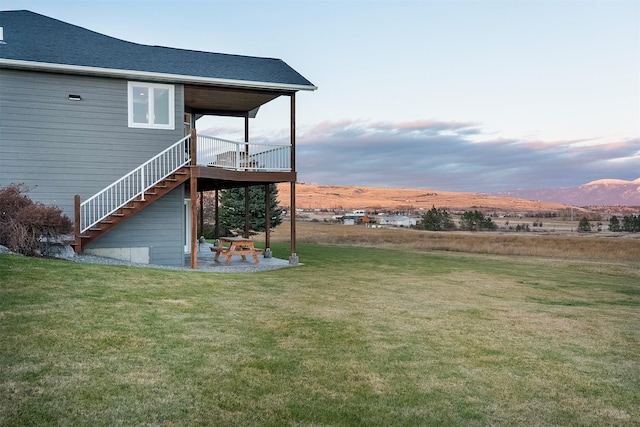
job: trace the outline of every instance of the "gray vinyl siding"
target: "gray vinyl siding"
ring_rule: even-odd
[[[12,183],[25,183],[30,189],[30,199],[44,203],[57,205],[73,220],[73,196],[78,193],[83,201],[137,167],[183,137],[183,86],[175,84],[175,130],[139,129],[128,127],[127,80],[15,70],[0,69],[0,188]],[[110,236],[126,235],[131,240],[155,238],[173,246],[177,241],[181,251],[184,230],[177,230],[177,226],[160,221],[158,212],[167,213],[172,222],[182,217],[183,203],[174,193],[158,203],[158,207],[150,207],[121,227],[126,233],[115,230],[96,241],[92,247],[98,247]],[[172,249],[149,243],[153,248],[152,263],[175,258]],[[149,233],[150,219],[160,223],[155,231],[168,227],[163,235]],[[67,99],[70,94],[82,96],[81,102]],[[109,237],[110,245],[115,237]]]
[[[125,247],[140,248],[149,248],[150,263],[158,265],[183,266],[185,261],[184,248],[184,238],[186,231],[184,227],[184,188],[181,186],[128,220],[87,247],[87,249],[96,248],[121,248]],[[180,209],[176,210],[177,205]]]

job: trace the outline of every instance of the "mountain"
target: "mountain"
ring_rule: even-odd
[[[445,191],[422,189],[408,189],[350,186],[332,186],[296,183],[296,207],[303,209],[343,209],[350,210],[357,209],[380,210],[396,210],[429,209],[434,206],[438,208],[463,210],[470,209],[489,210],[515,212],[532,212],[553,211],[568,207],[559,203],[535,201],[518,198],[498,196],[476,193],[449,192]],[[278,184],[278,197],[280,206],[290,206],[290,184]]]
[[[577,187],[528,190],[516,190],[493,193],[491,194],[496,196],[521,198],[531,200],[538,200],[558,203],[575,206],[640,206],[640,177],[637,180],[631,181],[616,179],[603,179],[590,182]]]

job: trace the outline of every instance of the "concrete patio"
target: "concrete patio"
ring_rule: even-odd
[[[289,267],[292,267],[288,260],[272,257],[266,258],[262,255],[258,256],[259,262],[257,265],[251,256],[247,256],[245,261],[239,256],[233,256],[228,264],[225,264],[222,256],[218,262],[214,261],[214,254],[209,248],[214,245],[207,243],[199,243],[197,247],[197,271],[222,272],[254,272],[265,271]],[[191,262],[191,254],[185,254],[185,266],[189,266]]]

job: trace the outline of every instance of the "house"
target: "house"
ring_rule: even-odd
[[[347,213],[341,217],[344,225],[351,225],[368,224],[372,221],[366,214],[365,210],[354,210],[353,212]]]
[[[295,104],[297,91],[314,91],[316,87],[282,60],[215,53],[137,44],[104,35],[29,11],[1,11],[0,19],[0,188],[12,183],[23,183],[32,189],[29,194],[32,200],[59,206],[75,223],[74,250],[152,264],[182,266],[190,257],[192,267],[197,268],[197,199],[202,192],[275,183],[290,183],[292,215],[295,211]],[[290,97],[290,142],[284,145],[273,145],[249,140],[249,123],[261,106],[279,97]],[[196,121],[205,115],[244,117],[245,141],[229,141],[196,132]],[[291,217],[291,259],[295,261],[295,215]],[[264,244],[269,247],[269,233]]]
[[[355,210],[350,213],[344,214],[341,218],[344,225],[354,225],[363,223],[367,213],[363,210]],[[368,223],[368,217],[366,221]]]
[[[417,222],[415,219],[406,216],[400,215],[394,216],[381,216],[379,219],[379,224],[384,226],[403,227],[408,227],[415,226]]]

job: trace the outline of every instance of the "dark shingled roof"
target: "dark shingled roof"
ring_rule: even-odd
[[[0,44],[0,64],[13,61],[26,61],[34,63],[57,64],[73,67],[93,67],[106,70],[129,71],[153,74],[157,73],[184,77],[186,82],[193,77],[206,80],[229,80],[242,82],[263,83],[266,88],[272,85],[288,87],[295,89],[315,90],[315,86],[283,61],[278,59],[254,57],[206,52],[138,44],[117,39],[29,11],[1,11],[0,16],[0,25],[4,30],[4,44]]]

